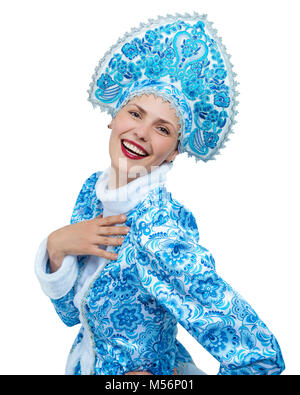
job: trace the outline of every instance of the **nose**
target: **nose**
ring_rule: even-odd
[[[139,125],[139,126],[134,132],[135,136],[139,139],[146,142],[149,140],[150,126],[144,125]]]

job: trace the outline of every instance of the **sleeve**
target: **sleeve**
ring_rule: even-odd
[[[281,352],[276,339],[252,308],[232,287],[217,274],[214,260],[210,252],[198,243],[198,232],[195,219],[191,213],[183,207],[169,201],[163,205],[159,204],[153,205],[139,214],[135,222],[136,230],[135,246],[136,250],[136,265],[139,277],[145,289],[167,310],[173,315],[176,319],[220,364],[219,375],[276,375],[281,373],[285,367]]]
[[[44,292],[50,299],[53,304],[56,311],[62,321],[68,326],[73,326],[80,323],[79,312],[73,301],[76,293],[76,284],[86,256],[80,256],[67,255],[64,259],[60,268],[55,273],[50,273],[49,266],[49,258],[47,248],[47,238],[45,238],[40,245],[35,260],[35,272],[40,283],[41,287]],[[93,213],[92,206],[93,193],[95,184],[101,172],[95,173],[86,180],[78,196],[72,213],[71,224],[92,218]]]

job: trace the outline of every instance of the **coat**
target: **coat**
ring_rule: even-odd
[[[175,367],[179,374],[203,374],[195,365],[189,353],[176,338],[178,323],[182,325],[205,349],[220,362],[219,375],[262,375],[281,374],[285,366],[277,340],[253,309],[232,287],[217,274],[213,256],[207,249],[199,244],[199,234],[195,218],[191,211],[172,197],[163,183],[152,184],[140,199],[133,203],[134,207],[127,211],[127,220],[125,224],[130,230],[121,246],[109,246],[107,250],[117,252],[119,257],[114,261],[92,256],[67,256],[58,272],[49,273],[49,261],[46,249],[47,238],[42,242],[36,258],[35,269],[44,291],[50,298],[60,319],[68,326],[80,324],[80,329],[71,349],[66,366],[66,374],[122,375],[129,371],[142,370],[157,375],[172,374]],[[100,200],[96,191],[104,172],[96,172],[87,179],[79,194],[72,214],[71,223],[92,219],[105,211],[105,202]]]

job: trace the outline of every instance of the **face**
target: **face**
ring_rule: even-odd
[[[180,125],[179,120],[174,109],[170,106],[169,102],[163,101],[162,97],[157,97],[152,94],[135,97],[124,106],[117,114],[109,126],[112,129],[109,144],[109,151],[111,159],[111,166],[115,171],[117,176],[127,175],[127,183],[136,178],[138,174],[143,175],[150,172],[155,168],[163,163],[175,159],[177,152]]]

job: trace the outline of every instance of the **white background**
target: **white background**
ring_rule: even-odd
[[[200,234],[200,243],[213,253],[219,274],[244,296],[278,339],[286,364],[285,374],[299,374],[299,315],[299,166],[299,121],[299,27],[297,1],[183,0],[119,1],[85,0],[17,1],[0,2],[1,60],[0,64],[1,192],[1,345],[0,374],[63,374],[68,353],[79,327],[68,328],[60,321],[47,297],[43,293],[33,271],[35,254],[40,242],[53,230],[68,224],[76,197],[85,179],[94,172],[108,167],[109,116],[93,109],[87,98],[87,91],[95,66],[108,48],[122,35],[133,27],[159,15],[190,12],[208,15],[226,45],[239,80],[240,101],[235,132],[217,160],[198,164],[185,155],[177,157],[166,184],[174,198],[185,204],[196,216]],[[217,373],[219,365],[185,330],[180,328],[178,337],[186,346],[201,369],[212,375]]]

